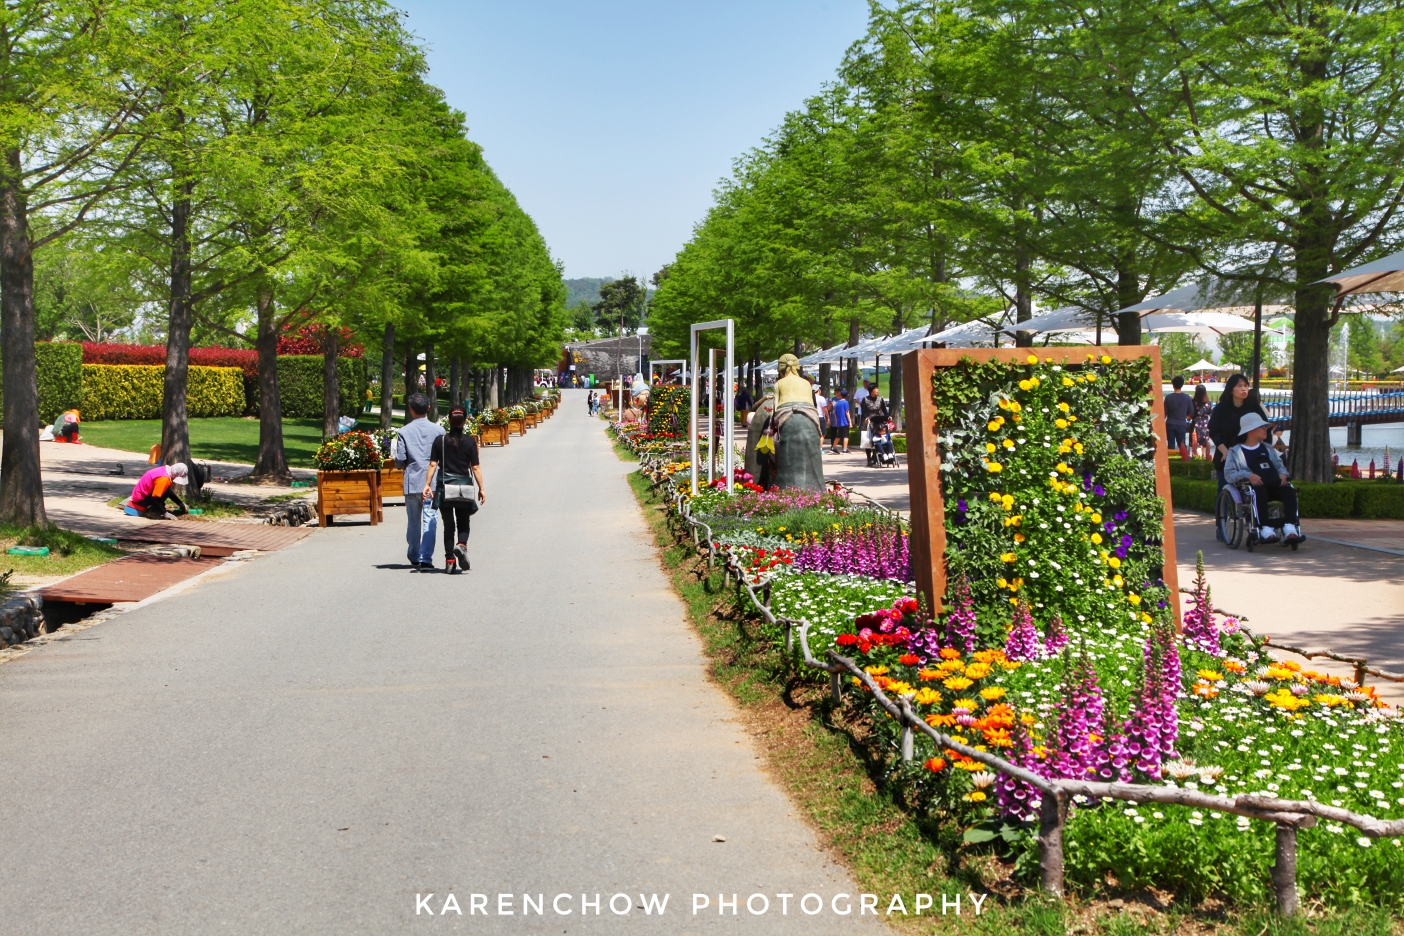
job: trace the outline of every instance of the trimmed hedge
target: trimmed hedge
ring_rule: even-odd
[[[88,364],[133,365],[164,365],[167,357],[166,345],[134,345],[82,342],[82,363]],[[250,349],[235,349],[219,347],[192,347],[189,351],[189,364],[210,367],[239,367],[246,377],[257,378],[257,351]]]
[[[37,392],[38,391],[38,417],[41,424],[51,424],[57,416],[68,409],[80,407],[81,400],[82,362],[82,352],[80,344],[61,342],[35,342]],[[3,412],[3,374],[0,370],[0,412]]]
[[[323,358],[319,355],[290,355],[278,357],[278,377],[282,416],[286,418],[317,418],[323,416]],[[339,408],[341,416],[357,416],[363,408],[367,383],[365,361],[361,358],[339,357],[337,361],[339,384]]]
[[[1298,494],[1300,516],[1307,519],[1360,517],[1369,519],[1386,518],[1404,519],[1404,485],[1389,481],[1347,482],[1328,484],[1305,482],[1293,482]],[[1176,508],[1214,512],[1217,494],[1216,481],[1182,477],[1171,477],[1172,502]]]
[[[86,364],[82,366],[82,419],[87,420],[161,418],[165,369],[163,365],[120,365]],[[238,416],[245,410],[243,370],[236,367],[210,367],[193,365],[188,368],[187,407],[189,417]]]

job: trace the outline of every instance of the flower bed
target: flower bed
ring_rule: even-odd
[[[752,587],[764,588],[774,614],[808,623],[809,645],[819,657],[828,649],[854,659],[890,699],[903,698],[931,725],[975,750],[993,753],[1044,778],[1135,782],[1233,797],[1248,794],[1321,803],[1384,819],[1404,818],[1404,720],[1368,688],[1270,657],[1267,641],[1213,610],[1207,583],[1197,580],[1177,633],[1169,591],[1160,578],[1163,505],[1155,496],[1145,364],[1099,359],[1078,367],[983,365],[938,372],[933,384],[943,458],[949,578],[941,615],[928,614],[905,575],[877,575],[862,535],[896,520],[872,518],[844,492],[702,493],[687,499],[688,463],[655,455],[643,467],[681,512],[700,524],[715,553],[735,561]],[[1275,826],[1202,808],[1080,799],[1071,808],[1065,831],[1067,880],[1085,890],[1153,885],[1199,899],[1213,894],[1256,905],[1268,894]],[[970,849],[992,851],[1019,874],[1031,868],[1039,791],[919,734],[911,740],[861,681],[844,696],[894,752],[890,766],[911,809],[960,828]],[[1365,905],[1404,909],[1404,848],[1398,838],[1371,838],[1329,819],[1298,834],[1298,884],[1304,894],[1329,906]],[[909,761],[896,756],[906,742],[914,747]],[[802,559],[817,540],[824,555]]]

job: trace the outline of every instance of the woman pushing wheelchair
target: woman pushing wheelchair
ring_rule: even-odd
[[[1271,430],[1270,424],[1258,413],[1251,412],[1240,417],[1239,442],[1226,452],[1224,467],[1224,481],[1240,495],[1235,499],[1246,503],[1250,527],[1250,547],[1253,540],[1262,543],[1280,542],[1295,547],[1303,538],[1299,525],[1297,493],[1289,482],[1289,475],[1276,451],[1266,442]],[[1277,529],[1267,504],[1278,501],[1281,505],[1281,531]]]

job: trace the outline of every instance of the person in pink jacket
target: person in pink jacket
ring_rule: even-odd
[[[175,513],[182,514],[187,512],[186,506],[174,489],[175,484],[184,485],[188,482],[188,468],[183,462],[172,465],[159,465],[145,472],[135,486],[131,496],[123,505],[124,513],[133,516],[144,516],[151,519],[167,519],[166,503],[167,498],[176,503]]]

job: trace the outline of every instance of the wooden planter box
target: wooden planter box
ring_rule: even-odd
[[[509,445],[509,438],[508,425],[484,425],[481,430],[479,438],[479,444],[484,446],[491,445]]]
[[[388,459],[383,463],[380,473],[380,486],[382,503],[386,498],[399,498],[403,496],[403,489],[404,471],[396,467],[393,459]]]
[[[371,525],[377,525],[383,518],[381,490],[381,471],[377,469],[348,471],[318,471],[317,507],[320,527],[331,525],[335,515],[369,514]]]
[[[508,421],[507,429],[509,435],[526,435],[525,420],[517,418],[513,418]]]

